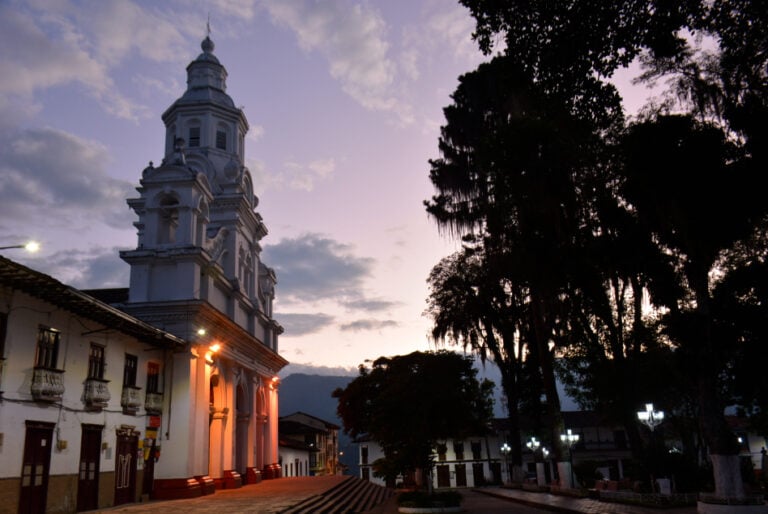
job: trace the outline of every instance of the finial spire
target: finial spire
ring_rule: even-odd
[[[211,32],[210,23],[210,13],[208,14],[206,25],[206,36],[201,45],[201,47],[206,54],[211,54],[214,49],[214,44],[210,37]]]

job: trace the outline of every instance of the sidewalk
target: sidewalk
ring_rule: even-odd
[[[662,512],[669,514],[696,514],[697,510],[695,506],[679,508],[673,508],[660,510],[653,508],[606,502],[587,498],[576,498],[545,493],[531,492],[515,489],[496,487],[474,489],[474,491],[534,507],[555,512],[586,514],[658,514]]]
[[[273,479],[235,489],[217,490],[215,494],[189,499],[145,502],[123,505],[89,512],[111,514],[152,514],[163,512],[206,514],[238,513],[245,514],[278,514],[314,495],[322,495],[346,478],[342,476],[322,476]],[[662,510],[601,501],[585,498],[577,498],[498,487],[486,487],[459,491],[467,498],[464,514],[486,514],[482,509],[472,509],[472,497],[486,495],[512,503],[517,503],[547,511],[582,514],[685,514],[696,514],[696,507],[691,507]],[[384,503],[366,512],[365,514],[397,514],[398,508],[395,495]]]

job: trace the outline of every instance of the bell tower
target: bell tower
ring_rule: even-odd
[[[249,170],[244,165],[244,142],[249,126],[245,115],[226,92],[227,71],[214,54],[214,42],[207,36],[201,44],[202,53],[187,66],[187,90],[161,115],[166,128],[164,159],[158,167],[151,163],[143,171],[138,190],[140,197],[128,200],[129,207],[137,214],[138,245],[136,249],[121,252],[121,258],[131,266],[128,308],[137,315],[181,337],[187,338],[197,330],[189,320],[182,320],[178,311],[180,302],[207,302],[271,348],[277,350],[277,335],[281,330],[272,318],[272,303],[276,281],[275,273],[262,262],[260,240],[267,235],[267,229],[256,209],[258,202]]]
[[[226,92],[227,71],[214,54],[214,42],[207,36],[202,43],[202,53],[187,66],[187,90],[161,115],[165,126],[164,155],[159,167],[150,162],[141,175],[138,197],[127,200],[137,217],[137,248],[119,253],[130,266],[129,300],[120,307],[138,318],[187,340],[186,349],[163,355],[165,388],[173,393],[160,424],[164,461],[155,468],[154,493],[155,498],[177,498],[205,494],[217,487],[233,487],[278,465],[277,440],[278,396],[276,375],[288,362],[278,354],[278,337],[283,328],[274,320],[272,309],[276,279],[274,272],[262,262],[260,240],[268,234],[257,208],[250,171],[244,166],[244,140],[249,127],[246,117]]]

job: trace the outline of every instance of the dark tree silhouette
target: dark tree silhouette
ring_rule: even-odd
[[[714,303],[713,291],[736,287],[739,270],[726,266],[726,258],[742,246],[756,254],[767,245],[761,230],[766,214],[765,202],[755,196],[759,190],[758,171],[765,172],[768,143],[768,12],[761,2],[746,0],[682,0],[540,2],[461,0],[477,20],[475,37],[486,54],[503,38],[503,54],[461,78],[440,137],[441,159],[431,161],[430,177],[438,192],[426,206],[440,227],[456,234],[476,233],[495,254],[508,258],[505,278],[524,289],[531,313],[531,351],[538,354],[546,389],[554,384],[550,347],[573,345],[591,343],[596,361],[643,352],[655,345],[654,333],[641,314],[645,290],[652,305],[667,311],[660,326],[675,350],[676,360],[692,368],[690,386],[697,400],[697,416],[712,458],[717,495],[742,496],[733,438],[728,435],[723,413],[727,383],[719,379],[728,364],[755,349],[724,329],[739,307],[745,315],[756,310],[749,301]],[[641,120],[624,133],[620,96],[606,78],[638,58],[647,67],[643,80],[675,78],[674,97],[659,106],[650,106]],[[683,35],[685,31],[712,37],[718,47],[709,51]],[[621,357],[613,370],[632,373],[633,364]],[[618,251],[599,253],[614,236]],[[665,116],[670,108],[690,114],[677,117]],[[611,147],[617,149],[617,160],[603,155]],[[552,409],[560,407],[554,396],[547,401]],[[733,380],[747,388],[754,381]]]
[[[484,364],[488,358],[497,365],[500,371],[509,424],[510,461],[513,467],[512,476],[517,480],[522,480],[522,454],[518,410],[520,379],[519,371],[524,351],[523,339],[518,336],[521,323],[522,296],[512,285],[503,281],[486,255],[482,246],[476,244],[441,260],[432,270],[428,279],[430,294],[426,313],[433,321],[432,337],[436,340],[459,345],[474,352]]]
[[[370,369],[361,365],[358,376],[345,388],[334,391],[333,396],[338,399],[338,413],[344,427],[344,431],[354,437],[365,434],[380,445],[390,465],[389,470],[395,469],[402,473],[420,470],[431,471],[432,463],[431,457],[438,443],[449,438],[459,438],[485,433],[492,414],[492,382],[477,380],[472,358],[445,351],[433,352],[414,352],[405,356],[381,357],[373,362]]]

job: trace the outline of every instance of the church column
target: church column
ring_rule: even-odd
[[[163,434],[160,457],[155,467],[155,478],[153,498],[160,499],[171,499],[195,497],[202,494],[202,489],[195,477],[195,453],[201,450],[198,445],[203,444],[200,434],[205,427],[201,421],[194,401],[184,401],[185,398],[195,398],[197,394],[195,385],[199,377],[198,361],[197,356],[189,352],[181,352],[173,355],[169,362],[172,368],[169,372],[170,379],[165,392],[168,397],[168,412],[164,413],[161,430]],[[173,401],[179,399],[183,401]]]
[[[265,453],[265,462],[270,469],[269,478],[277,478],[281,476],[281,471],[278,462],[278,423],[279,419],[278,400],[278,381],[276,379],[269,379],[266,390],[267,402],[267,419]]]
[[[224,414],[220,428],[220,434],[221,440],[220,445],[221,487],[229,489],[242,487],[242,478],[240,474],[235,468],[234,456],[235,446],[235,434],[237,422],[237,416],[235,398],[236,390],[235,371],[232,366],[227,366],[220,371],[224,383],[220,383]]]

